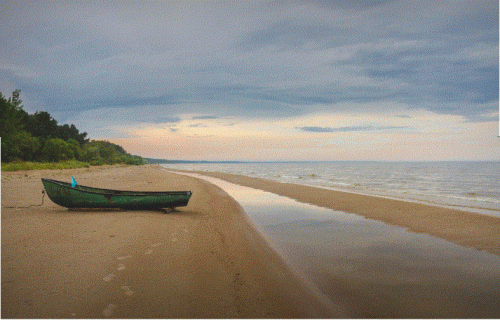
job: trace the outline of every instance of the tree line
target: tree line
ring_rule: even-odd
[[[15,90],[10,98],[5,98],[0,91],[0,126],[1,148],[1,159],[2,163],[21,161],[48,162],[55,162],[67,160],[75,160],[87,162],[93,165],[111,164],[120,163],[137,165],[147,163],[144,159],[139,156],[130,155],[120,146],[107,141],[92,140],[88,139],[86,131],[81,133],[73,124],[60,125],[47,111],[38,111],[33,114],[27,113],[23,108],[19,90]]]

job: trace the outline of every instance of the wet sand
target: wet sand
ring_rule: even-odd
[[[2,209],[1,213],[2,267],[1,317],[6,318],[270,318],[324,318],[345,316],[343,306],[330,304],[318,293],[304,284],[299,278],[266,243],[243,212],[240,206],[222,190],[201,180],[166,172],[159,167],[153,165],[136,167],[95,167],[82,169],[15,172],[2,172]],[[56,205],[46,197],[41,207],[42,189],[41,177],[70,181],[72,174],[80,184],[113,189],[154,191],[169,190],[192,190],[193,195],[188,206],[169,213],[158,211],[88,210],[70,210]]]
[[[357,306],[349,305],[355,299],[339,297],[334,304],[326,302],[323,296],[304,284],[300,279],[267,244],[248,219],[239,205],[222,190],[202,180],[166,172],[162,167],[150,165],[137,167],[95,167],[83,169],[2,173],[2,317],[7,318],[231,318],[335,318],[347,316],[346,310],[363,307],[361,300]],[[361,215],[445,239],[461,245],[473,247],[500,255],[500,219],[476,214],[425,205],[282,183],[235,175],[200,172],[227,181],[280,194],[305,202]],[[193,195],[188,206],[167,214],[160,211],[68,210],[54,204],[46,197],[43,206],[22,207],[41,204],[42,177],[70,181],[72,174],[80,184],[113,189],[154,191],[169,190],[192,190]]]
[[[390,224],[406,228],[411,231],[426,234],[449,241],[462,246],[474,248],[495,254],[500,256],[500,218],[441,207],[358,194],[280,182],[232,174],[200,171],[196,173],[221,179],[236,184],[263,190],[295,199],[301,202],[308,203],[349,213],[353,213]]]

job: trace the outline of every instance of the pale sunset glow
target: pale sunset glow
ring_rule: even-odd
[[[0,6],[3,12],[0,55],[0,91],[5,95],[20,88],[27,112],[48,111],[61,123],[73,123],[93,139],[103,139],[122,145],[128,152],[146,157],[176,160],[246,160],[269,161],[292,160],[500,160],[498,89],[498,1],[374,1],[67,1],[56,3],[49,1],[24,2],[4,1]]]
[[[187,153],[190,159],[235,160],[243,159],[252,160],[288,159],[301,160],[362,160],[366,159],[381,160],[440,160],[441,155],[460,160],[469,160],[479,155],[484,158],[494,158],[497,153],[495,136],[485,139],[490,131],[496,131],[496,121],[475,123],[469,122],[462,116],[441,115],[426,111],[412,111],[403,117],[398,114],[334,114],[324,113],[271,121],[267,119],[251,120],[234,117],[215,119],[198,119],[193,115],[181,115],[179,121],[174,124],[167,123],[143,125],[120,130],[128,137],[111,139],[114,142],[141,153],[150,150],[162,150],[152,157],[163,157],[161,152],[167,151],[171,158],[180,159]],[[198,154],[197,150],[203,150],[202,154]]]

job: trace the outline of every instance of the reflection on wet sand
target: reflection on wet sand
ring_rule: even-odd
[[[278,252],[292,265],[315,284],[326,295],[332,297],[342,297],[346,304],[352,306],[351,315],[355,317],[496,317],[500,316],[500,257],[470,248],[466,248],[423,234],[409,232],[405,229],[355,215],[302,203],[275,194],[236,185],[218,179],[196,176],[206,179],[222,188],[240,203],[252,220],[256,223]]]

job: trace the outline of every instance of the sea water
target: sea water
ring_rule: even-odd
[[[238,202],[277,252],[314,287],[334,303],[347,308],[346,312],[350,317],[417,318],[483,318],[497,318],[500,314],[500,257],[471,248],[467,248],[427,235],[410,232],[404,228],[390,225],[356,215],[299,202],[295,200],[264,191],[232,184],[222,180],[200,175],[193,175],[219,186]]]
[[[238,174],[283,182],[315,186],[343,191],[374,195],[449,207],[457,209],[500,217],[500,162],[392,162],[335,161],[331,162],[282,162],[260,163],[202,163],[162,164],[166,168],[186,170],[209,171]]]

